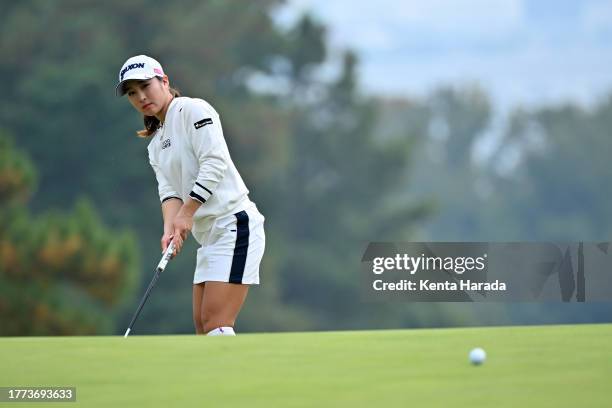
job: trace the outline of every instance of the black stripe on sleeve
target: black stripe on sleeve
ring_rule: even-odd
[[[175,196],[167,196],[169,197],[165,197],[162,201],[162,203],[163,203],[168,200],[171,199],[177,199],[181,201],[181,202],[184,201],[180,198]]]
[[[211,195],[213,194],[210,190],[202,185],[198,182],[195,183],[195,184],[205,190]]]
[[[202,203],[202,204],[206,202],[206,200],[204,198],[197,194],[192,191],[191,191],[189,195],[191,197]]]
[[[236,230],[236,240],[229,279],[229,283],[242,283],[248,250],[249,238],[249,219],[247,214],[244,210],[235,214],[237,219]]]

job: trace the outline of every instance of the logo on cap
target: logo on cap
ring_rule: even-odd
[[[136,64],[131,64],[123,69],[120,74],[121,80],[122,81],[126,72],[132,69],[139,68],[144,68],[145,64],[146,63],[134,63]]]

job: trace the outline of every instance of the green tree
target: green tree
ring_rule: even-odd
[[[378,112],[371,100],[359,95],[356,76],[357,56],[348,50],[341,61],[340,75],[330,83],[324,85],[314,76],[300,75],[300,86],[306,89],[320,87],[322,97],[293,99],[294,114],[290,151],[291,157],[284,181],[282,194],[284,200],[282,235],[291,239],[283,245],[284,266],[281,270],[283,302],[300,305],[311,314],[318,327],[337,328],[372,326],[399,319],[399,313],[391,307],[361,303],[358,269],[358,263],[367,242],[378,239],[387,240],[399,240],[412,238],[412,225],[428,213],[428,207],[425,203],[408,200],[398,187],[405,182],[411,155],[411,142],[408,138],[380,139],[375,131]],[[325,30],[313,30],[322,34]],[[309,40],[316,44],[323,42]]]
[[[79,202],[71,215],[52,211],[33,217],[23,206],[34,185],[35,173],[32,164],[25,154],[14,148],[10,139],[2,133],[0,140],[0,335],[42,335],[106,333],[111,328],[116,308],[133,289],[138,277],[135,242],[132,235],[109,230],[103,226],[92,206],[85,201]]]

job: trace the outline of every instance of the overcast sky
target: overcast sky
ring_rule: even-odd
[[[565,102],[571,100],[588,106],[612,90],[612,0],[379,0],[373,1],[351,0],[289,0],[289,5],[280,15],[280,21],[289,22],[302,11],[309,10],[329,27],[329,39],[335,48],[347,46],[357,50],[361,58],[361,78],[364,89],[369,92],[414,95],[421,95],[442,84],[462,84],[476,81],[486,89],[500,106],[509,107],[521,104],[534,105]]]

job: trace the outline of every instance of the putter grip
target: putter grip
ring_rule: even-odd
[[[157,267],[158,270],[163,271],[165,268],[168,262],[171,258],[175,248],[174,242],[172,241],[169,246],[168,246],[159,263]]]

